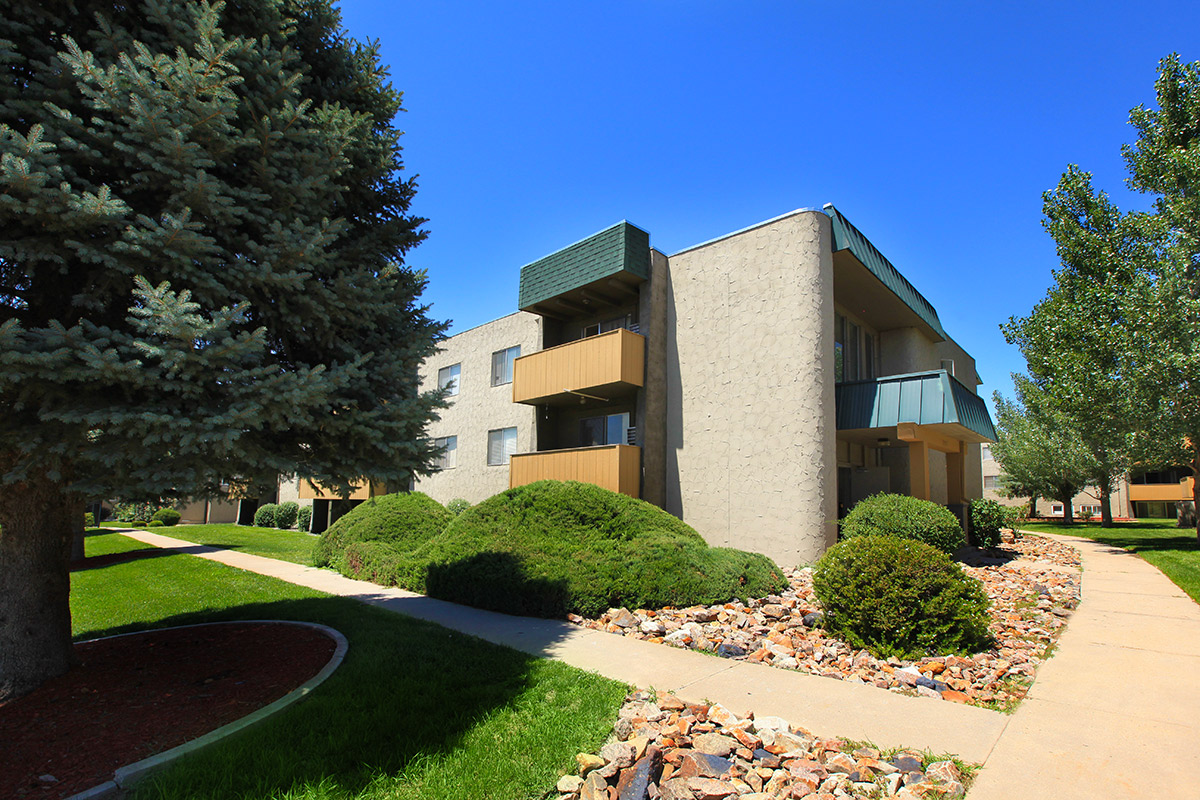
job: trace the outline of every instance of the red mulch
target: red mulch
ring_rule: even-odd
[[[303,626],[273,623],[235,623],[148,632],[76,645],[81,665],[22,698],[0,705],[0,798],[64,798],[111,779],[114,770],[179,745],[236,720],[284,696],[319,672],[332,656],[336,643],[323,632]],[[44,775],[54,776],[54,783],[40,780]]]

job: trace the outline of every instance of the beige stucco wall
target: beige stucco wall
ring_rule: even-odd
[[[476,503],[509,487],[509,465],[490,466],[486,463],[488,430],[517,427],[517,453],[535,450],[535,406],[512,403],[512,384],[491,387],[491,361],[493,352],[520,344],[522,356],[540,350],[541,335],[538,316],[524,312],[518,312],[457,334],[443,342],[441,351],[426,362],[420,372],[422,391],[436,388],[439,368],[461,363],[459,394],[450,399],[450,406],[438,412],[440,418],[430,423],[426,434],[431,438],[457,436],[457,467],[415,480],[415,488],[443,503],[458,497]]]
[[[799,211],[669,257],[668,295],[666,507],[697,529],[711,543],[764,552],[785,567],[814,561],[835,540],[836,498],[831,227],[828,216],[816,211]]]

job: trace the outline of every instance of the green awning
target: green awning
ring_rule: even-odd
[[[945,370],[889,376],[875,380],[839,384],[836,388],[836,430],[856,430],[893,427],[900,423],[927,425],[957,424],[988,441],[996,441],[995,429],[983,399],[974,394]]]
[[[832,220],[833,251],[847,250],[939,336],[943,339],[950,338],[944,330],[934,307],[865,236],[830,203],[823,208]]]

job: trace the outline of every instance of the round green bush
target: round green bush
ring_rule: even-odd
[[[308,532],[311,530],[312,506],[303,506],[298,509],[297,520],[297,530],[304,532]]]
[[[296,523],[298,517],[299,507],[298,503],[292,501],[288,501],[278,505],[276,509],[275,518],[275,528],[286,529],[292,528]]]
[[[517,614],[558,617],[572,612],[594,617],[611,607],[652,608],[720,603],[779,592],[786,584],[782,570],[765,556],[731,549],[710,547],[697,532],[674,516],[646,502],[586,483],[543,481],[501,492],[457,516],[444,532],[388,568],[400,575],[406,588],[459,603]]]
[[[96,526],[95,518],[93,512],[85,512],[84,517],[84,528],[91,528]]]
[[[1001,528],[1009,526],[1009,511],[999,503],[990,499],[977,499],[970,502],[971,537],[974,545],[983,548],[995,548],[1001,543]]]
[[[259,527],[273,528],[276,527],[275,522],[276,513],[278,506],[275,504],[264,504],[257,509],[254,515],[253,522],[254,526]]]
[[[452,515],[457,516],[471,508],[472,504],[464,498],[455,498],[446,503],[446,508]]]
[[[172,508],[161,508],[152,515],[151,521],[158,520],[165,526],[172,526],[177,525],[180,521],[182,516],[180,512]]]
[[[917,541],[890,536],[862,536],[847,540],[828,550],[814,568],[813,589],[824,611],[824,626],[853,647],[865,648],[881,659],[896,656],[910,658],[944,654],[977,652],[990,646],[987,612],[989,601],[980,582],[964,573],[949,557],[934,548]]]
[[[147,527],[146,521],[142,520],[133,520],[129,522],[129,526],[136,528],[142,528]]]
[[[841,538],[848,539],[856,536],[883,535],[916,540],[934,547],[950,555],[967,542],[958,518],[946,508],[935,503],[904,495],[880,493],[869,497],[856,504],[841,522]]]
[[[147,523],[146,527],[162,527],[166,524],[162,520],[156,519],[152,519]]]
[[[364,501],[340,518],[323,533],[314,548],[313,562],[318,566],[331,565],[348,575],[358,577],[358,573],[348,568],[344,561],[344,551],[351,545],[358,542],[380,542],[400,552],[409,552],[443,531],[452,518],[449,512],[433,499],[420,492],[400,492],[381,496]]]

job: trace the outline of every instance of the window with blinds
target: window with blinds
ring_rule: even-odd
[[[504,465],[509,463],[512,455],[516,452],[517,436],[517,428],[513,427],[503,429],[491,430],[488,434],[488,465]]]
[[[444,448],[441,455],[435,461],[434,466],[441,470],[456,468],[457,462],[457,436],[434,438],[434,445],[439,448]]]
[[[460,364],[456,364],[439,369],[438,376],[438,389],[447,389],[447,396],[453,396],[457,395],[459,390]]]
[[[520,354],[520,346],[516,346],[494,352],[492,356],[492,386],[498,386],[512,383],[513,377],[513,363]]]
[[[586,447],[600,445],[627,444],[629,437],[630,423],[630,413],[615,414],[581,419],[581,446]]]

